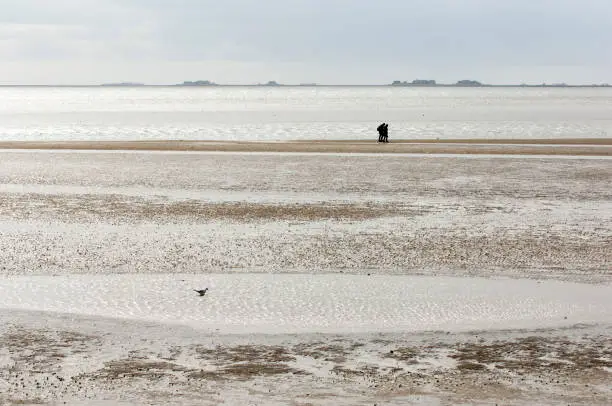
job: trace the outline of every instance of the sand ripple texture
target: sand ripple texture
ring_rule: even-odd
[[[542,286],[538,281],[447,278],[440,277],[326,275],[215,275],[202,276],[186,275],[140,275],[11,277],[3,280],[0,286],[0,308],[53,312],[185,324],[201,329],[223,333],[258,333],[269,334],[314,332],[323,333],[341,333],[446,330],[552,327],[580,322],[605,322],[612,319],[612,304],[606,299],[612,296],[612,287],[608,285],[588,285],[563,282],[548,282]],[[203,298],[191,289],[209,287],[208,293]]]
[[[386,156],[247,154],[12,152],[0,153],[0,403],[15,404],[314,404],[318,405],[393,404],[610,404],[612,241],[612,168],[610,159]],[[210,287],[204,298],[191,290]]]

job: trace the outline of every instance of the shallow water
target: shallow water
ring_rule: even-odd
[[[441,329],[457,331],[474,329],[555,327],[577,323],[609,321],[612,316],[612,306],[607,299],[612,293],[611,285],[587,285],[553,281],[541,282],[529,280],[402,276],[306,275],[228,274],[180,275],[91,275],[16,277],[3,278],[0,283],[0,307],[37,311],[47,311],[185,324],[198,328],[229,333],[295,333],[314,332],[335,333],[420,331]],[[202,298],[192,290],[210,286],[210,291]]]
[[[236,87],[190,88],[164,87],[120,88],[83,87],[79,88],[25,87],[0,87],[0,140],[157,140],[161,139],[240,140],[376,139],[376,125],[383,121],[390,122],[390,139],[481,138],[606,138],[612,135],[612,89],[598,88],[548,89],[494,88],[469,89],[453,88],[337,87]]]

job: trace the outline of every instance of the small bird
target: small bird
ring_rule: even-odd
[[[208,290],[208,288],[206,288],[202,290],[193,290],[199,294],[199,296],[204,296]]]

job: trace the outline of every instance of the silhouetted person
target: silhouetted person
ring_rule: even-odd
[[[388,143],[388,124],[384,123],[383,123],[382,134],[382,142]]]
[[[383,142],[386,125],[386,123],[383,123],[377,127],[377,130],[379,134],[378,141],[379,142]]]

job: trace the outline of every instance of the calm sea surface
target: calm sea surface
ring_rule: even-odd
[[[376,126],[383,121],[390,123],[390,138],[404,139],[427,138],[549,138],[612,137],[612,89],[600,88],[532,89],[516,88],[403,88],[381,87],[231,87],[197,88],[162,87],[124,88],[105,88],[1,87],[0,92],[0,140],[151,140],[160,139],[247,140],[251,141],[327,139],[376,139]]]

